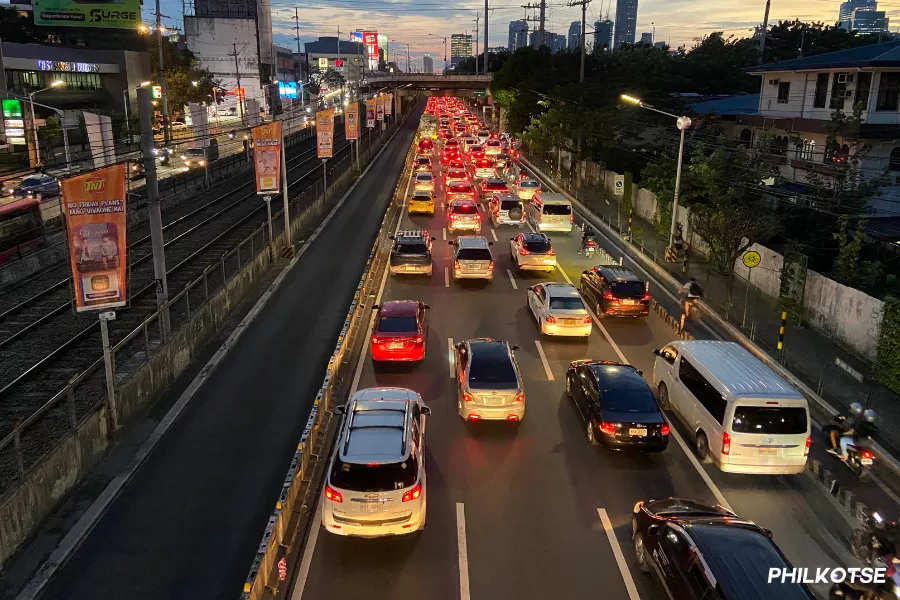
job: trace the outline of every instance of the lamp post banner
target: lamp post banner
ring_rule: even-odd
[[[281,177],[282,121],[274,121],[252,128],[252,138],[254,153],[255,174],[257,193],[263,195],[276,195],[280,193]]]
[[[359,136],[359,102],[353,102],[347,106],[344,112],[345,136],[346,140],[356,140]]]
[[[376,113],[378,121],[384,121],[385,109],[385,100],[383,96],[378,96],[376,100]]]
[[[376,98],[371,98],[366,100],[366,126],[370,129],[375,127],[376,115]]]
[[[331,158],[333,154],[334,120],[335,108],[331,108],[320,111],[317,111],[315,120],[317,136],[317,152],[318,158]]]
[[[394,97],[393,93],[387,93],[384,103],[384,114],[388,116],[392,116],[393,102]]]

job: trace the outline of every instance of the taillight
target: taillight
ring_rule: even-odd
[[[555,256],[555,251],[551,249],[546,253],[546,254],[550,256]]]
[[[592,318],[589,316],[584,319],[584,324],[591,324],[592,322]]]
[[[606,290],[603,295],[603,298],[609,300],[613,300],[614,298],[611,290]]]
[[[811,437],[808,436],[805,443],[804,458],[808,455],[810,449],[811,441]]]
[[[325,498],[334,502],[338,503],[342,503],[342,498],[341,494],[333,489],[326,485],[324,492]]]
[[[454,261],[454,268],[455,270],[459,270],[461,267],[459,261]]]
[[[383,340],[377,337],[373,336],[371,339],[372,344],[374,344],[376,345],[383,342]]]
[[[615,435],[616,431],[615,424],[604,421],[600,423],[600,429],[602,433],[609,435]]]
[[[525,397],[524,393],[519,392],[515,397],[514,401],[517,402],[524,402],[525,398]]]
[[[531,253],[524,247],[519,250],[519,255],[528,255]]]
[[[731,441],[730,436],[727,432],[723,432],[722,441],[722,454],[726,455],[730,455],[730,443]]]
[[[469,402],[473,402],[473,398],[471,394],[467,392],[463,392],[463,401],[469,403]]]
[[[589,247],[595,247],[595,242],[592,240],[588,240],[586,244]]]
[[[648,301],[650,300],[650,296],[649,292],[645,292],[642,298],[643,301]]]
[[[871,451],[865,450],[862,453],[862,457],[870,459],[873,458],[873,454]],[[808,446],[807,449],[808,451]]]
[[[574,221],[574,215],[571,213],[570,212],[569,219],[570,223],[573,223]]]
[[[475,217],[476,220],[481,220],[481,216],[480,214],[476,214]]]
[[[550,323],[552,323],[551,324],[556,322],[556,320],[553,316],[547,315],[549,316],[545,317],[545,322]]]
[[[419,344],[423,343],[424,339],[422,336],[417,336],[414,341],[415,341],[416,344]]]
[[[494,268],[494,262],[492,259],[489,263],[488,268],[489,270],[493,270]]]
[[[665,436],[669,435],[670,431],[670,426],[667,424],[663,424],[660,428],[660,434],[664,436]]]
[[[417,499],[421,496],[422,491],[421,484],[417,483],[413,488],[406,492],[402,496],[402,502],[406,502],[411,501]]]

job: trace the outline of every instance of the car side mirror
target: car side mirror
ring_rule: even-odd
[[[435,241],[436,239],[436,237],[432,236],[431,239],[431,241]]]
[[[638,374],[642,376],[643,375],[643,371],[639,370],[637,370]]]
[[[520,349],[520,346],[516,345],[512,345],[514,346],[511,346],[511,350],[515,351]]]
[[[582,274],[585,275],[589,274],[589,271],[588,270],[584,270],[583,269]]]
[[[335,415],[343,415],[345,412],[345,406],[343,405],[339,405],[341,406],[336,406],[333,411]]]
[[[660,349],[654,349],[653,352],[653,354],[657,356],[661,356],[661,352]]]
[[[513,237],[514,238],[510,238],[510,241],[515,241],[515,238]]]
[[[423,305],[425,309],[429,309],[431,308],[430,305],[425,304]]]
[[[454,242],[451,240],[450,240],[447,242],[449,243],[447,244],[452,246]]]
[[[431,415],[431,411],[430,407],[426,406],[424,406],[421,411],[423,415],[427,416]]]

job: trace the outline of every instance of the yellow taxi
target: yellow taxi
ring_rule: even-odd
[[[408,200],[408,214],[421,213],[434,215],[435,207],[434,196],[433,192],[420,190],[417,190],[412,193]]]

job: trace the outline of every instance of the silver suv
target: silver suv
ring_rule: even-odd
[[[460,417],[467,421],[492,420],[501,420],[519,423],[525,416],[525,396],[522,378],[513,351],[518,350],[518,346],[510,346],[504,341],[498,341],[488,338],[480,338],[459,343],[454,348],[458,394],[457,406]]]
[[[419,394],[409,389],[382,387],[361,390],[354,394],[347,405],[335,408],[335,414],[344,415],[337,444],[326,475],[322,507],[323,527],[331,533],[344,536],[375,537],[408,534],[424,529],[426,518],[426,479],[424,465],[424,440],[426,417],[430,412]]]
[[[455,281],[462,279],[486,279],[492,282],[494,267],[494,263],[490,247],[492,243],[482,236],[460,236],[456,240],[447,242],[452,246],[451,262],[453,267],[453,277]]]

